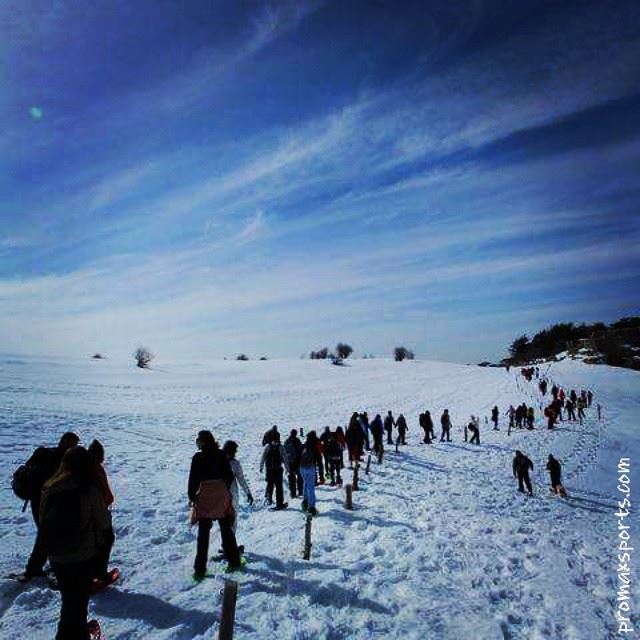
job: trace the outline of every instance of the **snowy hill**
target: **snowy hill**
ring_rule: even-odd
[[[345,425],[353,410],[404,413],[409,423],[408,444],[362,478],[353,513],[344,510],[344,492],[327,486],[319,488],[311,561],[301,560],[305,521],[296,500],[282,513],[242,504],[237,540],[246,547],[249,564],[238,576],[237,639],[280,638],[530,639],[587,640],[616,637],[617,541],[618,459],[631,458],[631,491],[640,486],[636,465],[640,463],[640,373],[567,361],[552,364],[546,374],[566,389],[591,388],[604,411],[601,421],[590,408],[584,427],[563,425],[553,433],[544,428],[536,385],[522,380],[517,371],[418,361],[359,360],[339,368],[322,361],[280,360],[179,365],[148,371],[136,370],[130,362],[0,357],[0,466],[4,477],[0,499],[0,574],[22,569],[34,538],[33,522],[9,488],[11,472],[40,444],[54,445],[62,431],[75,430],[86,444],[96,437],[106,445],[106,466],[115,492],[114,523],[117,538],[112,559],[123,571],[122,583],[92,599],[91,609],[102,622],[109,640],[130,638],[177,639],[216,637],[224,573],[196,585],[191,578],[196,536],[187,523],[186,479],[197,430],[209,427],[220,442],[233,438],[241,444],[238,455],[258,499],[265,488],[258,471],[262,433],[275,423],[285,435],[290,429]],[[6,579],[0,582],[0,638],[53,638],[60,596],[36,580],[24,587]],[[428,408],[436,420],[444,408],[449,408],[454,426],[452,443],[422,445],[417,414]],[[517,493],[510,462],[517,447],[534,460],[534,498]],[[495,403],[502,411],[500,432],[482,424],[480,447],[463,443],[462,429],[472,413],[487,417]],[[506,433],[505,409],[523,401],[536,407],[536,430]],[[550,497],[544,466],[549,452],[562,460],[569,500]],[[636,555],[631,598],[638,612],[640,575]],[[630,524],[640,550],[640,525],[636,511]],[[210,563],[210,572],[219,574],[222,566]]]

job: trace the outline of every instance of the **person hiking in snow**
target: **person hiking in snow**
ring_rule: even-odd
[[[96,465],[96,477],[98,482],[98,486],[108,509],[114,503],[114,497],[103,465],[105,457],[104,447],[98,440],[94,440],[89,446],[88,451]],[[112,574],[109,572],[108,567],[111,552],[115,539],[114,531],[112,525],[104,532],[103,541],[96,559],[95,573],[94,577],[98,580],[105,583],[109,583],[113,581]]]
[[[332,436],[331,428],[327,425],[324,430],[319,439],[322,445],[322,454],[324,469],[328,476],[328,471],[329,461],[328,456],[326,450],[326,443],[328,439]]]
[[[424,434],[423,443],[427,444],[431,444],[431,439],[430,437],[432,425],[432,420],[430,425],[427,419],[428,412],[419,414],[419,425],[423,430]],[[430,415],[429,416],[429,420],[431,420]]]
[[[451,426],[451,422],[448,409],[445,409],[442,415],[440,420],[441,424],[441,433],[440,442],[442,442],[446,439],[447,442],[451,442],[450,433]]]
[[[345,436],[349,453],[349,459],[350,465],[351,467],[355,461],[356,465],[361,460],[364,440],[363,434],[359,424],[352,419],[346,432]]]
[[[546,380],[542,380],[539,384],[539,388],[542,395],[545,396],[546,394],[547,388],[547,384]]]
[[[83,447],[73,446],[66,449],[59,467],[55,474],[46,481],[43,488],[39,516],[41,539],[53,569],[61,595],[61,611],[57,629],[56,640],[98,638],[99,624],[94,620],[88,622],[88,605],[98,557],[111,525],[111,517],[100,488],[95,460]]]
[[[274,425],[273,427],[264,433],[262,441],[262,445],[263,447],[272,441],[277,437],[278,441],[280,440],[280,435],[278,431],[277,425]]]
[[[582,427],[583,421],[586,417],[585,415],[586,401],[582,397],[578,397],[576,405],[578,410],[578,421]]]
[[[577,397],[578,397],[576,392],[575,389],[572,389],[570,393],[570,398],[575,407],[576,403],[577,405]]]
[[[561,482],[561,464],[559,460],[555,459],[553,455],[549,454],[546,468],[550,474],[551,487],[554,493],[560,495],[563,493],[563,488]]]
[[[507,413],[509,418],[508,433],[509,436],[510,434],[512,429],[514,428],[515,422],[516,411],[512,404],[511,404]]]
[[[406,435],[408,428],[406,420],[402,412],[398,417],[396,421],[396,425],[398,430],[398,443],[406,446]]]
[[[341,452],[340,463],[340,468],[343,469],[344,467],[344,452],[347,447],[346,439],[344,431],[342,426],[337,426],[335,432],[335,438],[340,447]]]
[[[529,406],[527,410],[526,420],[527,422],[527,427],[529,430],[533,430],[534,426],[535,414],[533,406]]]
[[[301,452],[300,459],[300,470],[303,480],[303,491],[302,510],[306,511],[312,515],[317,515],[316,505],[315,484],[316,474],[315,451],[316,440],[314,431],[310,431],[307,435],[306,441]]]
[[[301,440],[298,437],[296,429],[292,429],[288,438],[285,440],[284,447],[288,462],[288,485],[291,499],[302,496],[302,477],[299,470],[300,455],[303,447]]]
[[[362,412],[364,413],[359,414],[358,418],[363,432],[364,438],[364,444],[367,451],[371,450],[370,449],[370,445],[369,432],[370,428],[368,416],[367,412]]]
[[[533,463],[528,457],[517,450],[512,464],[513,470],[513,476],[518,478],[518,491],[523,492],[525,484],[530,495],[533,495],[532,486],[529,474],[529,470],[533,470]]]
[[[593,394],[591,390],[588,390],[587,393],[587,407],[591,408],[593,398]]]
[[[393,444],[392,436],[393,428],[396,424],[391,411],[388,411],[388,413],[385,417],[384,422],[384,429],[387,435],[387,444]]]
[[[382,419],[379,413],[375,417],[370,425],[371,432],[373,437],[374,445],[373,447],[374,453],[378,454],[383,447],[384,431]]]
[[[289,471],[287,458],[285,450],[280,441],[279,434],[273,436],[272,440],[264,448],[260,464],[260,473],[266,470],[266,490],[265,494],[266,500],[269,505],[273,504],[273,493],[275,488],[276,498],[276,510],[281,510],[288,507],[288,503],[284,502],[283,491],[283,465]]]
[[[36,527],[36,536],[32,551],[26,565],[25,571],[17,576],[18,581],[27,582],[33,578],[45,575],[44,567],[48,558],[39,533],[39,518],[42,489],[44,485],[57,471],[67,450],[79,444],[79,438],[75,433],[67,432],[62,435],[56,447],[38,447],[24,465],[14,474],[14,490],[23,499],[30,500],[32,516]],[[18,489],[16,482],[20,485]]]
[[[570,421],[575,421],[577,420],[575,412],[575,406],[571,399],[566,399],[565,403],[565,407],[567,414],[567,420]]]
[[[330,479],[330,485],[333,486],[337,485],[342,487],[342,479],[340,473],[341,468],[340,464],[341,460],[341,449],[333,434],[331,432],[324,445],[325,449],[325,453],[328,461],[327,468],[327,473]]]
[[[240,461],[236,458],[238,447],[237,442],[230,440],[225,442],[222,449],[228,460],[234,477],[230,490],[233,509],[232,522],[231,527],[235,536],[237,529],[237,517],[239,506],[239,488],[242,488],[246,496],[247,501],[250,506],[254,504],[254,499],[247,481]],[[238,548],[240,552],[244,551],[244,547],[240,546]]]
[[[467,431],[473,435],[469,441],[470,444],[475,444],[480,445],[480,440],[479,423],[479,419],[472,414],[470,421],[467,426]]]
[[[499,411],[497,406],[493,406],[491,414],[491,419],[494,425],[493,429],[495,430],[499,430],[498,427],[499,415]]]
[[[555,384],[552,385],[551,392],[554,400],[556,400],[558,397],[559,389],[557,385]]]
[[[197,551],[194,563],[194,580],[203,580],[206,573],[210,536],[213,520],[218,520],[224,554],[230,571],[241,567],[240,554],[233,529],[234,518],[231,494],[231,487],[234,481],[234,476],[230,462],[219,446],[211,432],[206,429],[198,433],[195,444],[199,449],[192,458],[188,481],[188,496],[192,511],[192,524],[198,523],[197,544]]]
[[[547,427],[550,431],[555,427],[556,421],[556,415],[554,410],[551,404],[544,409],[544,414],[547,419]]]

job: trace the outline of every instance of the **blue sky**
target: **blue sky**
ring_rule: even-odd
[[[0,117],[0,348],[21,353],[84,355],[97,351],[125,357],[142,342],[165,359],[248,355],[295,356],[341,340],[353,344],[357,354],[389,355],[394,346],[405,343],[421,357],[466,362],[502,357],[512,339],[559,321],[610,321],[640,312],[640,5],[631,1],[426,2],[291,0],[277,2],[161,1],[77,3],[15,0],[0,7]]]

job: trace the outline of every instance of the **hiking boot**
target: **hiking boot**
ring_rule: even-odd
[[[311,507],[309,510],[309,514],[313,516],[319,515],[318,514],[318,512],[316,508],[315,507]]]
[[[285,502],[280,505],[275,506],[275,510],[283,510],[287,508],[288,507],[288,503]]]
[[[302,511],[306,512],[308,508],[308,503],[306,499],[303,499],[301,506]]]

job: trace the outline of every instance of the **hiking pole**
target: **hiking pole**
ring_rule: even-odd
[[[236,603],[238,588],[238,583],[234,581],[228,580],[225,584],[223,592],[222,609],[222,613],[219,630],[218,640],[232,640],[234,628]]]

